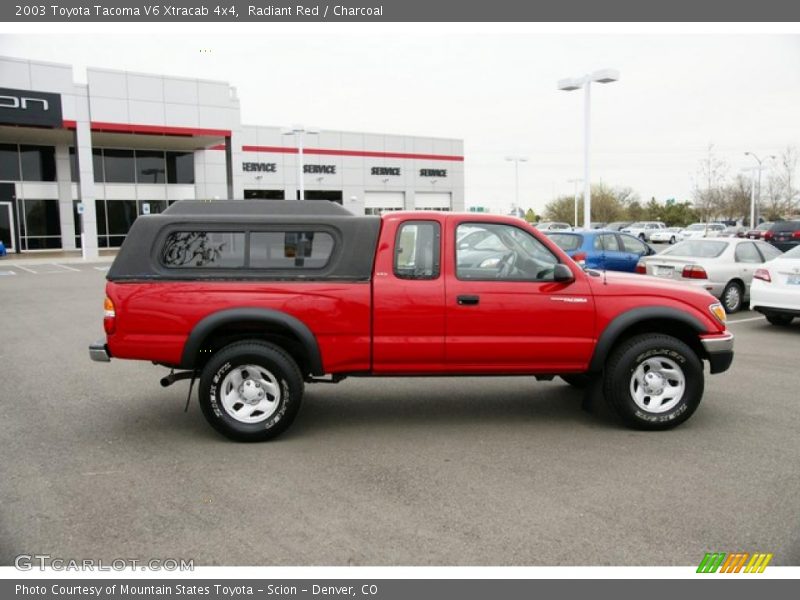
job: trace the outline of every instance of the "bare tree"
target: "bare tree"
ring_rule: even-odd
[[[728,168],[727,164],[714,153],[714,145],[710,143],[707,148],[707,155],[700,162],[693,192],[695,206],[703,220],[707,221],[716,215],[724,204],[724,180]]]
[[[781,195],[785,204],[785,209],[786,214],[795,212],[800,209],[800,191],[797,187],[798,149],[794,146],[787,146],[779,157],[778,161],[779,165],[776,174]]]

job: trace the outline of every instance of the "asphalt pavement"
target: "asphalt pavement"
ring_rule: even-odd
[[[458,378],[349,379],[337,385],[310,385],[293,428],[274,442],[244,445],[224,440],[205,423],[195,399],[184,415],[187,381],[162,389],[158,380],[166,371],[149,363],[114,360],[107,365],[88,361],[87,344],[101,337],[104,264],[35,264],[24,270],[0,262],[0,407],[2,414],[0,477],[0,564],[11,564],[16,554],[44,553],[63,558],[182,558],[208,565],[695,565],[710,551],[772,552],[774,564],[800,564],[800,381],[800,320],[782,330],[749,311],[732,316],[730,328],[736,333],[736,357],[729,373],[707,377],[704,402],[689,421],[673,431],[652,433],[625,430],[604,413],[591,415],[580,409],[581,394],[558,380],[537,383],[533,378]]]

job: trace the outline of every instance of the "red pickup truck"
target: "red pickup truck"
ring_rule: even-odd
[[[222,434],[239,441],[267,440],[284,431],[298,414],[305,382],[337,382],[347,376],[423,376],[527,375],[547,379],[555,377],[604,397],[625,424],[642,429],[668,429],[688,419],[701,402],[704,385],[704,359],[714,374],[728,369],[733,357],[733,335],[726,329],[724,308],[708,293],[646,276],[585,270],[527,223],[514,217],[436,212],[396,212],[377,217],[355,216],[336,204],[323,201],[182,201],[159,214],[138,218],[107,275],[104,326],[107,338],[89,346],[92,360],[143,359],[173,369],[161,384],[199,377],[199,401],[207,421]]]

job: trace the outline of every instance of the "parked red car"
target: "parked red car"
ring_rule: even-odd
[[[751,229],[746,232],[745,237],[752,239],[764,239],[764,236],[769,229],[775,224],[772,222],[765,222],[758,225],[755,229]]]
[[[146,360],[183,372],[169,374],[162,383],[199,377],[200,405],[210,424],[228,437],[244,441],[266,440],[285,430],[298,412],[305,383],[339,381],[348,376],[532,375],[546,380],[558,375],[571,384],[603,396],[627,425],[643,429],[668,429],[686,420],[698,408],[704,389],[703,360],[709,361],[711,374],[727,370],[733,358],[733,335],[726,330],[724,309],[710,294],[640,275],[584,271],[551,241],[520,219],[502,216],[432,212],[397,212],[378,217],[355,217],[340,206],[322,201],[186,201],[136,221],[107,275],[104,327],[107,337],[89,348],[93,360],[125,359]],[[483,241],[474,245],[455,243],[479,231]]]

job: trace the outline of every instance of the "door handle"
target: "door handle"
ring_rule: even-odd
[[[479,296],[475,295],[458,295],[457,298],[457,305],[479,305]]]

